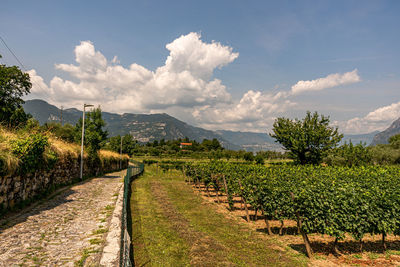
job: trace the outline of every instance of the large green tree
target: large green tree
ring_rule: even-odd
[[[323,158],[329,150],[337,146],[337,145],[343,137],[343,135],[339,133],[337,128],[329,126],[329,117],[325,117],[324,115],[319,116],[317,112],[312,113],[308,111],[304,119],[300,120],[297,119],[293,120],[282,117],[276,119],[273,125],[273,133],[269,135],[274,138],[285,148],[290,152],[290,154],[297,163],[304,164],[317,164],[321,162]]]
[[[137,141],[133,139],[133,135],[127,134],[122,137],[122,153],[131,155],[133,152],[137,143]],[[105,147],[111,150],[119,153],[121,148],[121,137],[119,134],[118,136],[114,136],[109,138],[107,143]]]
[[[105,140],[107,139],[108,133],[107,131],[103,129],[105,123],[103,119],[102,120],[102,115],[100,107],[98,107],[87,113],[85,120],[85,136],[84,145],[88,148],[88,152],[91,157],[96,156],[98,151],[101,147]],[[76,125],[75,130],[75,140],[77,143],[81,143],[82,119],[80,119]]]
[[[22,123],[26,122],[29,117],[23,110],[22,105],[24,102],[22,99],[23,96],[29,94],[32,86],[29,74],[23,72],[16,66],[7,66],[0,63],[0,122],[8,126],[16,126]]]

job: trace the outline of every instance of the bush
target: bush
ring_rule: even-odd
[[[372,160],[372,154],[369,147],[364,146],[366,145],[361,143],[354,145],[350,142],[349,144],[345,143],[345,144],[337,148],[332,150],[330,153],[324,160],[328,165],[337,166],[346,166],[350,167],[355,166],[361,166],[371,164]]]
[[[254,160],[254,154],[251,152],[246,152],[243,156],[244,160],[245,160],[250,162]]]
[[[263,165],[264,163],[264,159],[262,155],[261,154],[257,154],[255,157],[256,164],[258,164]]]
[[[375,164],[400,164],[400,149],[395,149],[389,145],[377,145],[371,148],[371,150],[372,156],[373,154],[373,159],[372,159]]]
[[[44,159],[44,153],[49,144],[47,137],[39,133],[33,134],[25,138],[21,138],[11,141],[11,149],[13,154],[19,159],[20,165],[19,172],[24,173],[28,173],[33,172],[45,166],[46,162]]]

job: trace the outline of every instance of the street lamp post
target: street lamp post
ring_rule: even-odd
[[[80,175],[80,179],[83,180],[83,159],[84,141],[84,137],[85,119],[85,108],[88,107],[93,107],[93,105],[89,104],[84,104],[83,109],[82,129],[82,133],[81,148],[81,158]]]

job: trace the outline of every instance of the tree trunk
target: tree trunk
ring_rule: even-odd
[[[254,220],[257,221],[258,218],[257,214],[258,210],[256,207],[255,210]]]
[[[306,250],[307,255],[310,259],[312,256],[312,250],[310,242],[306,233],[302,230],[301,225],[301,221],[298,215],[297,214],[298,219],[297,224],[298,222],[298,227],[300,230],[301,235],[302,235]]]
[[[272,235],[272,231],[270,226],[269,221],[265,216],[264,219],[265,221],[268,234],[268,235]]]
[[[338,248],[338,241],[339,241],[337,237],[336,237],[334,242],[333,249],[333,253],[337,255],[341,255],[341,253]]]
[[[246,214],[246,219],[248,223],[250,220],[249,213],[248,209],[247,204],[244,198],[242,196],[242,199],[244,207]]]
[[[214,187],[214,188],[216,192],[217,202],[220,203],[219,195],[218,191],[216,187]]]
[[[360,249],[360,253],[364,252],[363,251],[363,242],[361,238],[359,241]]]
[[[243,198],[242,188],[241,190],[242,186],[240,180],[238,180],[239,186],[240,188],[242,201],[245,209],[247,222],[251,221],[250,220],[249,214],[247,206],[247,204],[244,197]]]
[[[385,241],[386,234],[384,231],[382,234],[382,244],[383,252],[385,252],[387,248]]]
[[[302,235],[306,250],[307,255],[310,259],[312,256],[312,250],[310,242],[306,233],[303,231],[302,226],[302,222],[300,218],[300,216],[298,212],[296,212],[297,222],[298,231],[300,231],[301,235]],[[294,195],[291,191],[291,197],[294,202]]]
[[[281,223],[279,231],[279,235],[283,235],[283,233],[284,221],[282,220],[280,221]]]
[[[207,195],[210,199],[209,187],[207,184],[206,189]]]
[[[182,171],[184,178],[185,183],[187,181],[185,173],[185,169],[183,165],[182,167]]]

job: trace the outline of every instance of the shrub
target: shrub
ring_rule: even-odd
[[[36,133],[29,136],[25,138],[20,138],[11,141],[11,149],[13,154],[19,159],[20,165],[19,171],[22,173],[29,173],[34,171],[46,165],[44,158],[44,153],[49,144],[48,142],[48,138],[40,133]]]
[[[365,146],[365,144],[360,143],[354,146],[351,141],[349,144],[345,143],[345,144],[337,148],[332,150],[330,153],[324,160],[328,165],[341,166],[349,166],[347,167],[367,165],[372,162],[372,154],[370,148]]]

